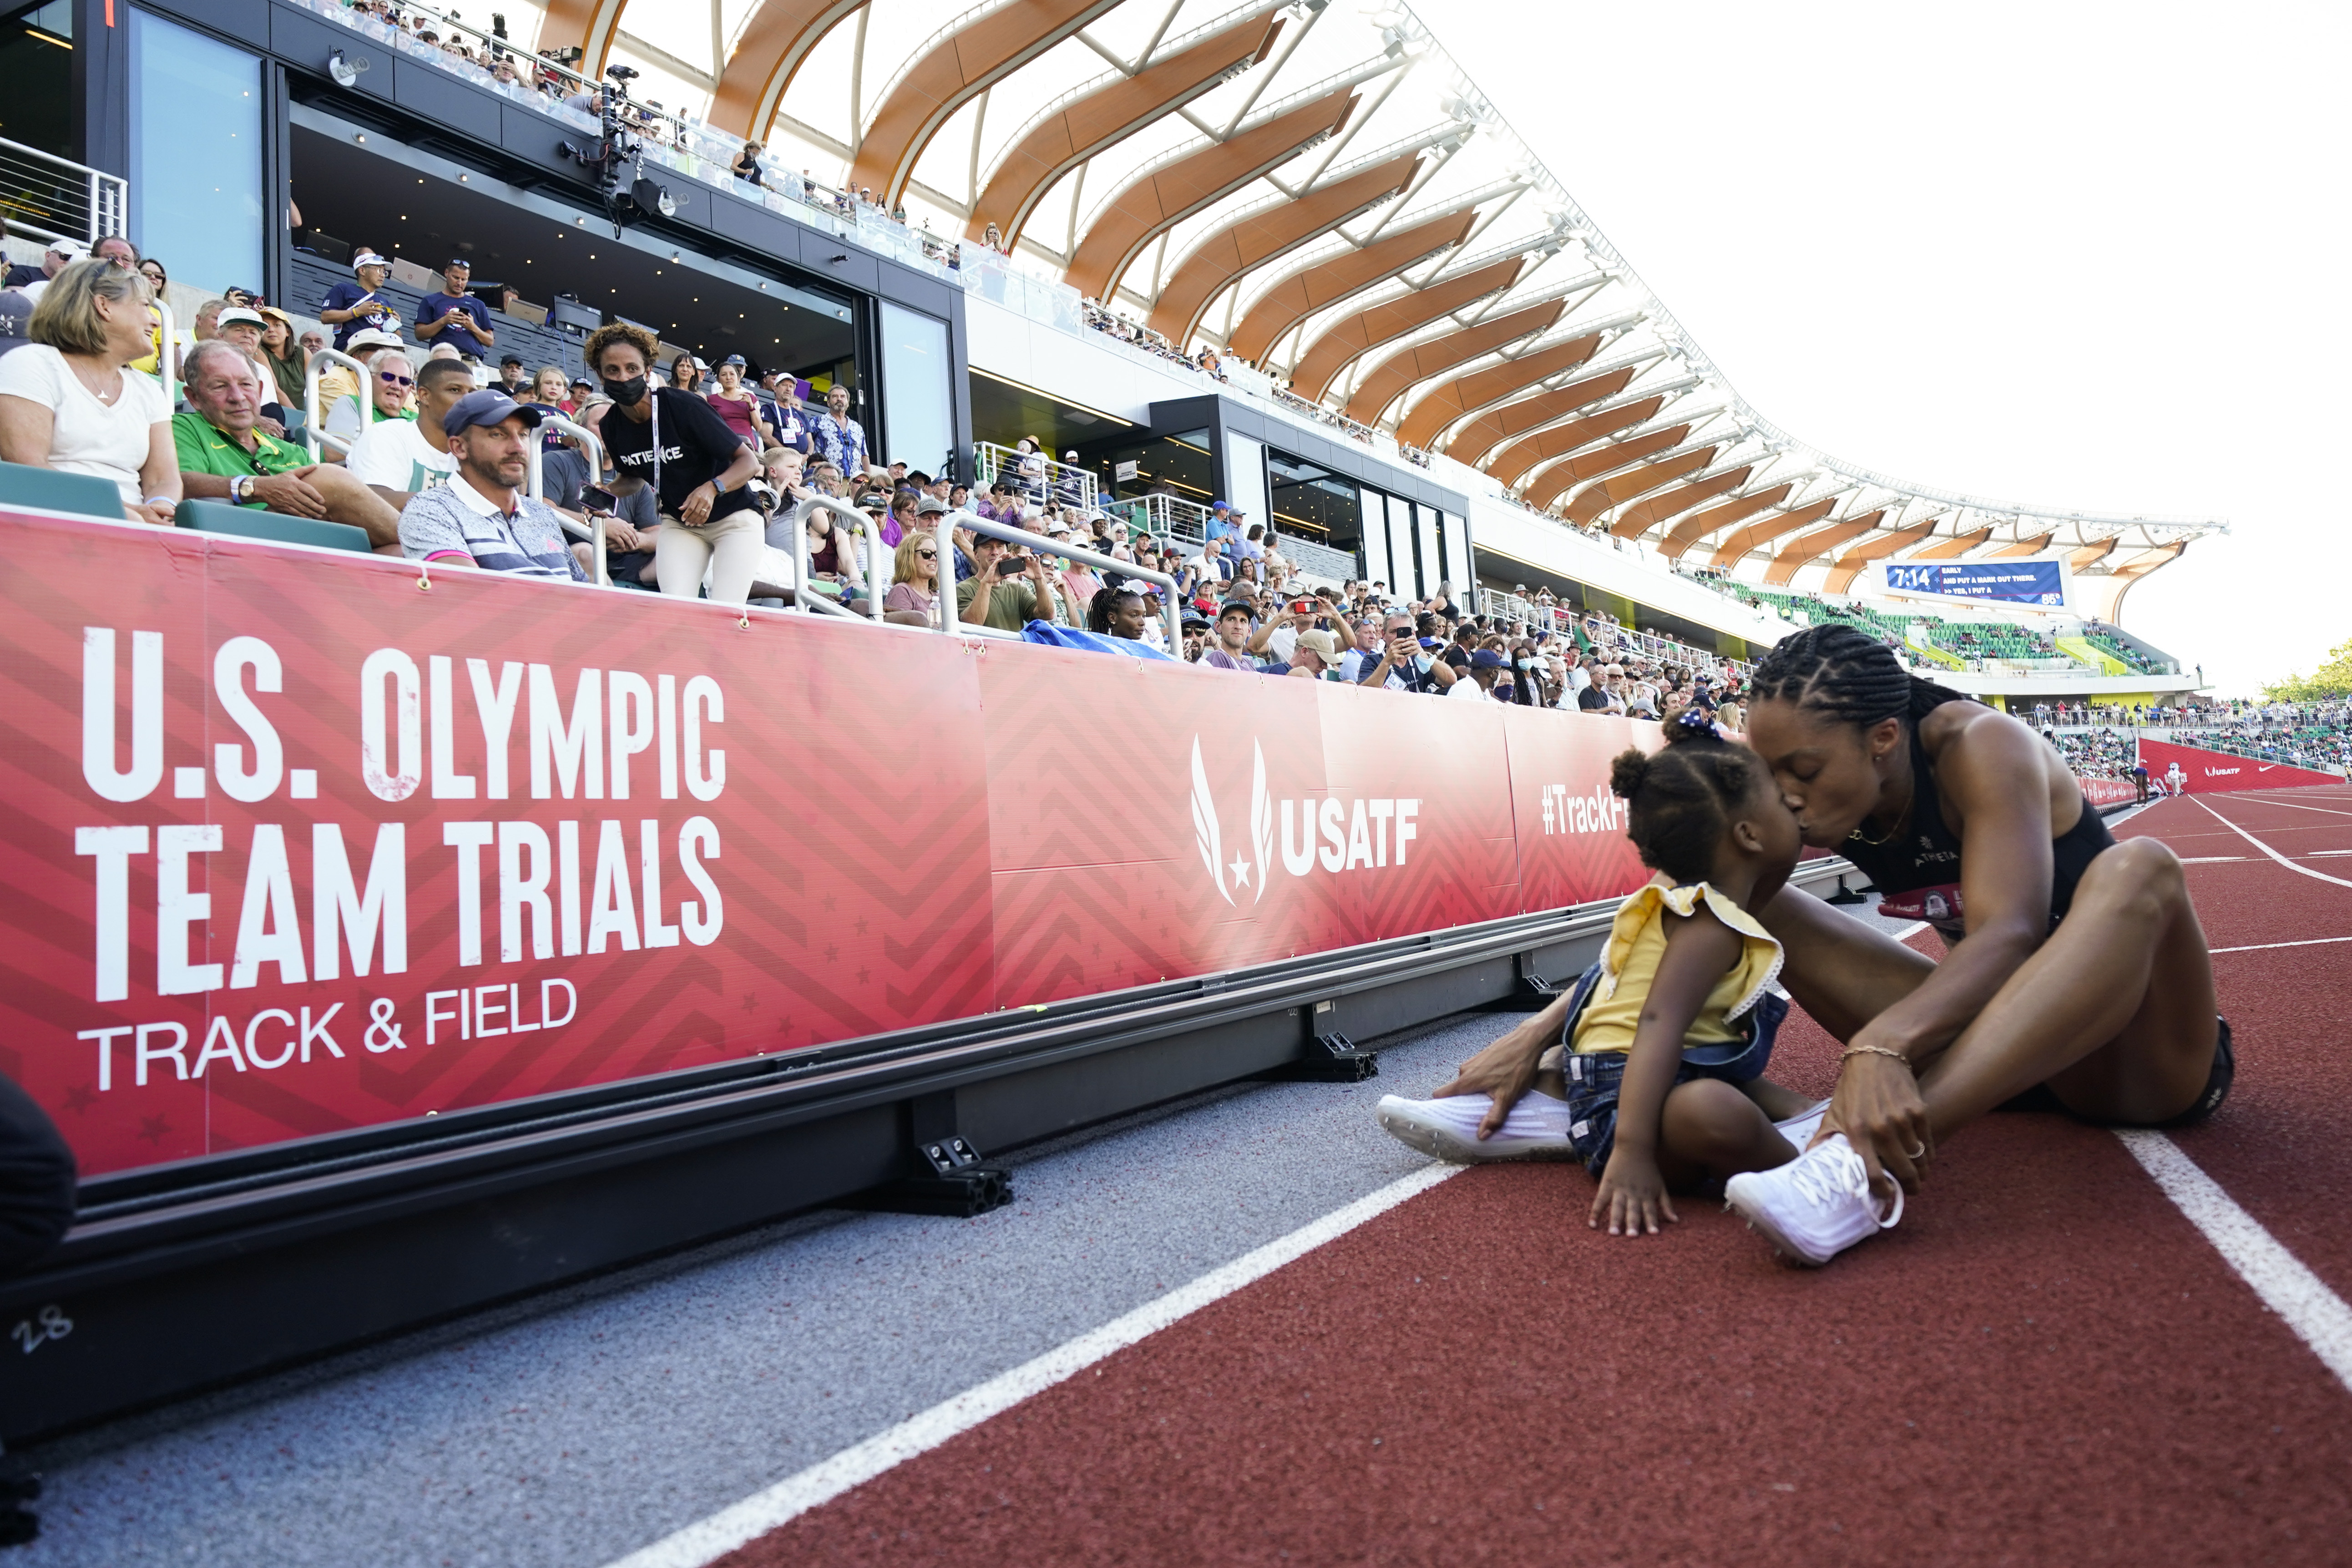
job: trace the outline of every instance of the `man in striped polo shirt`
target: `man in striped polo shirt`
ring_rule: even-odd
[[[440,424],[457,468],[450,481],[416,493],[401,513],[400,534],[404,556],[436,564],[473,568],[554,580],[591,581],[583,558],[587,545],[568,545],[559,516],[551,507],[522,493],[528,474],[529,453],[541,416],[536,409],[519,405],[500,390],[489,389],[467,394],[441,416]]]

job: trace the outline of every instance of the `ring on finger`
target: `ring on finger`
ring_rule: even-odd
[[[1923,1140],[1918,1147],[1906,1152],[1906,1158],[1916,1162],[1925,1157],[1927,1153],[1927,1147]]]

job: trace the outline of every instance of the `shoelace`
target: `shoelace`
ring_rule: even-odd
[[[1846,1140],[1842,1136],[1820,1145],[1790,1167],[1790,1184],[1797,1191],[1815,1205],[1826,1207],[1849,1195],[1861,1198],[1877,1217],[1878,1201],[1871,1188],[1865,1163]],[[1901,1217],[1905,1199],[1899,1184],[1895,1186],[1890,1211],[1876,1220],[1880,1228],[1892,1228]]]

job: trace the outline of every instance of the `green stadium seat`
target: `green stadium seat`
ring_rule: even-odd
[[[124,521],[121,496],[114,483],[95,477],[0,461],[0,504]]]
[[[181,501],[174,514],[177,527],[283,542],[370,553],[372,549],[365,531],[354,526],[326,521],[289,517],[218,501],[191,500]]]

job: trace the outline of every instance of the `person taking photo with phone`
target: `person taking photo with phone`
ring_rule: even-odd
[[[1043,561],[1037,556],[1009,552],[1005,541],[980,537],[970,549],[976,567],[972,575],[957,585],[957,600],[961,622],[1019,633],[1030,620],[1053,620],[1051,588]]]

